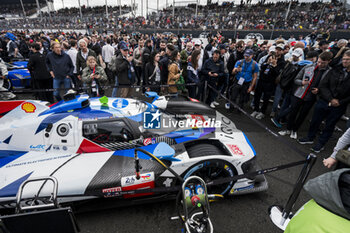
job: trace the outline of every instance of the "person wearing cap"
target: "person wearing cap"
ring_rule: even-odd
[[[282,74],[281,72],[281,77],[279,85],[283,91],[284,97],[282,105],[278,114],[277,114],[271,118],[272,123],[277,127],[280,128],[282,127],[279,121],[285,120],[291,110],[291,100],[293,95],[293,91],[295,87],[294,81],[296,76],[301,70],[305,66],[314,64],[317,60],[318,54],[316,51],[312,51],[307,54],[307,60],[298,61],[295,65],[293,58],[297,60],[296,56],[292,56],[292,62],[286,63],[289,65],[284,68]],[[279,134],[283,136],[291,132],[285,131],[280,131]],[[293,135],[292,138],[297,137]],[[276,90],[277,92],[277,87]]]
[[[297,139],[297,131],[302,124],[315,103],[317,99],[318,89],[319,84],[323,76],[326,74],[329,69],[329,64],[332,58],[332,52],[325,52],[321,53],[316,63],[305,66],[297,75],[294,80],[295,88],[294,94],[291,98],[291,109],[288,120],[287,126],[287,130],[280,134],[286,135],[289,134],[292,139]]]
[[[259,71],[259,67],[256,61],[253,60],[254,53],[252,49],[247,49],[244,53],[244,59],[237,61],[234,68],[233,73],[235,74],[235,78],[234,83],[232,87],[231,94],[231,100],[235,103],[239,95],[239,105],[242,109],[244,104],[248,100],[250,92],[254,90],[256,83],[257,79],[257,75]]]
[[[116,59],[115,60],[115,71],[117,75],[117,79],[116,83],[117,85],[121,85],[120,90],[121,88],[120,97],[125,98],[130,97],[132,94],[132,88],[128,87],[129,85],[133,85],[135,82],[135,65],[133,60],[133,56],[129,54],[129,48],[126,44],[122,44],[120,47],[120,53]],[[113,89],[112,97],[116,97],[116,90]],[[113,58],[111,62],[111,63],[114,62]],[[122,86],[125,85],[127,86]]]
[[[200,50],[201,52],[198,62],[198,68],[199,72],[201,70],[204,63],[208,58],[209,60],[209,55],[207,51],[206,50],[202,48],[202,44],[201,40],[197,39],[196,41],[195,39],[194,45],[194,49],[196,50]]]
[[[9,59],[11,62],[13,58],[17,58],[19,54],[19,50],[17,44],[13,41],[7,36],[5,36],[4,38],[5,44],[6,42],[7,54]]]
[[[323,150],[325,145],[333,134],[336,123],[338,122],[345,113],[350,102],[350,49],[344,53],[342,60],[342,65],[330,69],[321,81],[318,89],[320,97],[316,104],[308,132],[307,136],[298,140],[299,144],[313,144],[317,133],[323,120],[325,120],[325,128],[323,129],[318,141],[311,149],[313,152],[318,153]]]

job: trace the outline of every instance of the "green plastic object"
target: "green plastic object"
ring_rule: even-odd
[[[103,107],[108,107],[108,97],[104,96],[99,99],[99,100]]]

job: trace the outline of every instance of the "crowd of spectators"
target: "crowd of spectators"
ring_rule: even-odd
[[[0,86],[7,74],[6,67],[2,59],[9,61],[21,57],[29,58],[28,67],[32,79],[33,93],[37,93],[36,98],[44,101],[53,102],[61,100],[59,88],[72,89],[87,93],[91,96],[104,96],[107,87],[113,87],[112,97],[131,97],[138,96],[145,91],[155,91],[176,99],[182,94],[205,103],[211,108],[216,109],[221,105],[231,113],[250,112],[251,117],[259,120],[271,116],[271,125],[277,127],[279,136],[287,136],[303,145],[312,145],[311,150],[315,153],[321,153],[334,132],[336,125],[342,118],[350,122],[345,115],[350,102],[350,40],[342,39],[331,42],[322,37],[317,37],[309,44],[300,36],[297,41],[293,36],[289,40],[277,39],[271,43],[264,41],[260,45],[256,39],[246,41],[226,38],[219,33],[207,36],[209,43],[204,47],[201,40],[189,37],[165,34],[129,34],[121,32],[110,34],[99,34],[94,31],[91,36],[77,32],[65,33],[22,32],[4,33],[0,38],[0,78]],[[337,160],[337,153],[347,147],[350,141],[350,128],[339,140],[332,154],[321,162],[328,168],[334,167],[341,168],[350,166]],[[300,135],[299,129],[302,124],[306,124],[307,132]],[[55,88],[54,92],[35,92],[35,90]],[[0,98],[14,99],[13,96],[0,93]],[[311,122],[307,121],[307,116],[311,112]],[[273,96],[273,105],[268,104]],[[169,86],[161,88],[161,84]]]
[[[266,3],[262,1],[255,4],[248,4],[243,2],[239,5],[229,2],[211,4],[203,6],[198,6],[198,16],[195,15],[196,4],[190,4],[186,6],[175,6],[175,17],[173,17],[173,11],[172,6],[159,11],[150,13],[147,17],[141,17],[125,16],[125,13],[131,12],[131,6],[123,6],[123,15],[119,16],[119,7],[109,7],[109,16],[107,19],[105,7],[101,6],[97,7],[82,7],[83,18],[80,18],[79,8],[67,8],[51,12],[52,16],[50,21],[47,13],[44,14],[44,20],[37,18],[24,20],[22,19],[11,20],[2,23],[9,28],[62,28],[66,29],[70,28],[79,29],[93,28],[122,29],[120,28],[133,29],[157,28],[178,29],[195,29],[204,30],[217,29],[260,30],[273,29],[286,30],[323,29],[349,29],[350,25],[349,17],[350,12],[343,7],[342,3],[337,1],[327,2],[318,1],[320,2],[301,3],[293,0],[286,21],[286,16],[289,5],[289,1],[285,1],[270,3]]]
[[[23,12],[22,7],[20,3],[20,1],[19,1],[16,3],[8,4],[4,5],[0,5],[0,16],[9,17],[23,17]],[[37,7],[36,3],[25,3],[24,6],[26,14],[27,15],[31,15],[37,12]]]

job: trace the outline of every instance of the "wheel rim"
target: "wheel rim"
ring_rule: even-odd
[[[7,90],[11,90],[12,86],[11,81],[9,79],[5,79],[3,85],[3,87],[7,89]]]
[[[235,172],[230,165],[222,161],[207,161],[196,165],[184,176],[185,179],[189,177],[189,176],[193,176],[195,175],[200,177],[207,183],[213,180],[215,180],[223,178],[231,177],[235,175]],[[207,187],[209,195],[210,194],[219,194],[223,195],[227,194],[233,185],[235,181],[231,181],[231,182],[218,185],[214,186],[209,186]]]

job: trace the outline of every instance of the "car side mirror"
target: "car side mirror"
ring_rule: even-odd
[[[160,142],[156,147],[153,152],[153,156],[154,155],[158,158],[162,160],[162,159],[172,161],[180,161],[180,160],[172,156],[176,155],[175,154],[175,150],[170,146],[166,143],[164,142]]]

